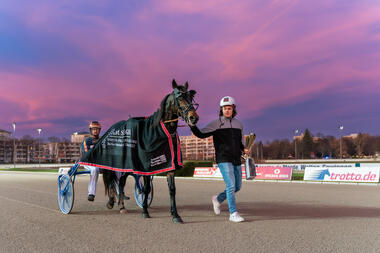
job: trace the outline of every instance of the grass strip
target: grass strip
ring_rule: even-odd
[[[9,168],[11,169],[0,168],[1,171],[13,171],[30,172],[50,172],[57,173],[58,171],[58,169],[47,169],[31,168]]]

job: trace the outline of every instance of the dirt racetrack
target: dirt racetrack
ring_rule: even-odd
[[[173,224],[169,212],[169,197],[165,178],[154,178],[155,195],[150,209],[151,219],[145,220],[141,219],[141,211],[134,201],[132,192],[134,180],[129,177],[126,190],[131,199],[127,203],[127,214],[120,215],[117,207],[109,211],[105,206],[104,186],[100,175],[95,203],[87,202],[87,186],[89,175],[78,176],[75,185],[75,204],[71,214],[65,215],[60,212],[57,203],[57,175],[53,173],[30,173],[0,172],[0,252],[380,252],[380,186],[290,183],[244,182],[242,189],[237,195],[237,207],[246,221],[239,224],[229,222],[227,204],[222,205],[222,215],[214,216],[210,200],[212,195],[224,189],[224,181],[183,179],[177,178],[177,207],[185,223],[180,225]]]

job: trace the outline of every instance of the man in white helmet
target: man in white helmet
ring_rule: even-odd
[[[225,191],[213,196],[212,200],[214,211],[216,215],[220,215],[220,204],[227,199],[230,215],[229,220],[233,222],[242,222],[244,220],[237,211],[235,197],[235,193],[241,189],[242,181],[241,156],[242,152],[249,154],[248,150],[244,149],[243,140],[243,126],[241,122],[235,118],[237,113],[235,100],[229,96],[225,96],[220,101],[220,108],[219,117],[210,123],[200,131],[197,126],[190,127],[194,135],[200,138],[206,138],[212,135],[215,149],[216,160],[226,185]]]
[[[89,128],[91,136],[85,139],[81,146],[82,156],[90,150],[96,144],[99,139],[99,135],[101,130],[101,126],[99,122],[97,121],[93,121],[89,124]],[[99,168],[92,166],[88,166],[84,166],[85,169],[90,171],[90,179],[88,187],[88,201],[94,201],[94,200],[96,193],[96,189],[98,178],[99,172]]]

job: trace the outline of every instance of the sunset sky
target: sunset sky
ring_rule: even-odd
[[[238,117],[243,123],[246,133],[255,132],[260,140],[291,138],[294,130],[309,128],[313,134],[321,133],[338,136],[340,123],[344,126],[343,134],[364,132],[380,136],[380,0],[325,0],[321,1],[303,0],[241,0],[237,1],[223,0],[130,0],[110,1],[100,0],[26,1],[2,0],[0,7],[0,129],[12,131],[11,122],[17,122],[16,137],[27,135],[38,137],[37,128],[42,128],[41,137],[57,136],[68,138],[71,133],[86,130],[90,120],[99,120],[106,129],[116,122],[132,116],[147,116],[155,111],[163,97],[172,90],[170,81],[174,78],[180,83],[189,82],[191,88],[197,91],[196,100],[199,104],[200,128],[217,117],[219,100],[228,94],[237,100]],[[182,128],[180,134],[190,134],[188,128]]]

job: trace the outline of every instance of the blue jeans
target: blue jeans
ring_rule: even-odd
[[[221,203],[227,198],[229,209],[230,214],[231,214],[237,211],[236,208],[235,192],[237,192],[241,189],[242,181],[242,172],[241,165],[236,166],[229,162],[224,162],[226,163],[219,163],[218,165],[226,185],[226,190],[218,195],[217,198],[218,202]]]

